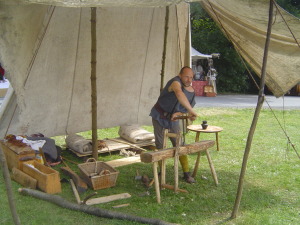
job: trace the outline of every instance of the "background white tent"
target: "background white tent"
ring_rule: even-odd
[[[191,48],[191,56],[193,60],[201,59],[205,59],[212,58],[212,55],[205,54],[201,53],[192,47]]]

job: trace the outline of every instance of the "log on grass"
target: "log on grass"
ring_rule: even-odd
[[[148,152],[143,153],[140,155],[141,159],[142,162],[147,163],[151,163],[170,158],[174,157],[174,152],[176,148],[170,148],[166,149],[163,149],[158,151]],[[216,141],[210,140],[205,140],[203,141],[197,142],[192,144],[181,146],[178,153],[179,156],[184,155],[195,153],[197,152],[204,151],[213,146],[214,146],[215,142]]]
[[[20,188],[19,191],[22,194],[30,196],[50,202],[62,207],[65,208],[78,211],[84,212],[91,215],[107,218],[133,221],[146,224],[163,225],[169,225],[173,224],[157,219],[146,218],[127,214],[113,211],[99,208],[100,207],[96,207],[84,205],[80,205],[73,203],[72,203],[61,197],[57,195],[53,195],[42,192],[35,190],[24,188]]]

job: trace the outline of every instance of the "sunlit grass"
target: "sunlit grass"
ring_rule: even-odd
[[[238,216],[235,220],[229,220],[235,199],[240,170],[248,133],[252,120],[254,109],[197,108],[200,117],[193,124],[200,124],[203,120],[207,120],[208,124],[222,127],[225,129],[219,134],[221,151],[216,152],[216,146],[212,147],[210,151],[219,180],[219,185],[215,187],[206,158],[203,154],[197,178],[197,183],[192,185],[186,184],[180,179],[180,188],[188,190],[188,194],[179,193],[175,194],[169,190],[162,190],[162,204],[157,204],[154,189],[150,188],[150,196],[139,196],[146,191],[140,182],[133,180],[137,170],[141,173],[152,177],[152,169],[150,164],[141,163],[117,168],[120,172],[116,187],[98,191],[97,197],[126,192],[131,194],[132,198],[95,206],[120,212],[153,218],[159,218],[168,222],[184,224],[281,224],[300,224],[300,161],[295,152],[288,143],[287,139],[270,110],[266,109],[262,110],[256,129],[249,158],[245,180],[243,195]],[[18,184],[13,181],[13,189],[19,214],[22,224],[138,224],[132,222],[99,218],[82,213],[63,209],[50,203],[28,197],[22,196],[17,193]],[[300,154],[300,138],[299,134],[300,120],[300,110],[289,110],[287,111],[274,111],[290,139]],[[1,199],[0,210],[1,214],[0,224],[13,224],[11,218],[2,177],[0,178],[0,189]],[[98,130],[99,139],[118,137],[118,126],[110,129]],[[62,183],[63,192],[59,195],[74,203],[75,199],[68,183]],[[168,182],[172,183],[173,175],[173,160],[168,160],[167,165]],[[99,155],[99,160],[106,161],[120,157],[118,153]],[[83,161],[64,149],[63,156],[79,163]],[[215,134],[201,134],[199,139],[215,139]],[[112,206],[124,203],[131,203],[127,208],[112,209]],[[187,143],[192,143],[195,137],[195,133],[189,132],[187,136]],[[56,143],[64,146],[64,137],[55,137]],[[191,169],[197,155],[189,155]],[[80,133],[87,138],[91,138],[91,131]],[[93,191],[89,190],[80,197],[83,198]],[[67,163],[75,170],[77,166],[71,163]],[[151,131],[152,127],[144,127]],[[59,170],[60,165],[54,168]]]

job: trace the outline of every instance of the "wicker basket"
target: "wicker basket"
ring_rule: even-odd
[[[85,163],[81,164],[78,165],[80,172],[80,176],[87,182],[89,186],[95,190],[103,189],[115,186],[117,178],[119,172],[115,170],[115,169],[104,162],[98,161],[94,160],[96,159],[90,158],[92,159],[88,159]]]

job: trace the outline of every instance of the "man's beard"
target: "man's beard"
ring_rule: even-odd
[[[191,85],[191,84],[190,82],[187,86],[185,83],[183,83],[184,87],[190,87]]]

